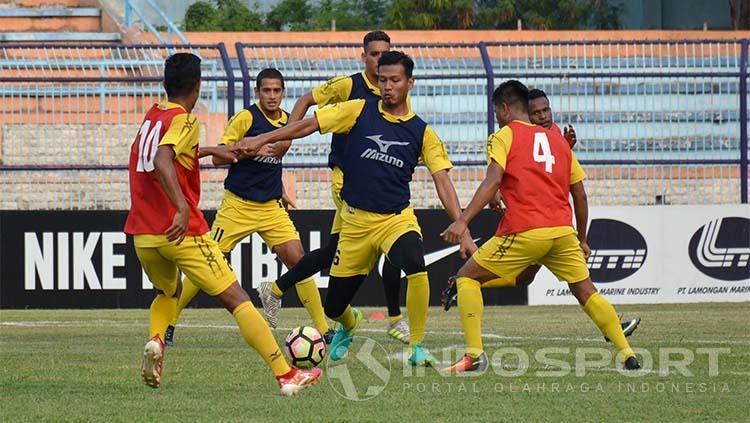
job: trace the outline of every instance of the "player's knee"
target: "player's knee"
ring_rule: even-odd
[[[531,284],[535,278],[536,275],[540,269],[540,266],[536,265],[531,265],[525,269],[517,276],[516,281],[516,286],[523,286]]]
[[[388,253],[388,258],[393,265],[402,270],[408,275],[426,271],[424,256],[424,252],[421,238],[417,232],[409,232],[399,238],[393,245]]]

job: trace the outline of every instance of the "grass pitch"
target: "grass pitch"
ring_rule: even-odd
[[[748,329],[750,303],[617,306],[626,319],[639,314],[644,320],[631,339],[632,346],[642,349],[644,370],[632,375],[618,372],[611,345],[605,343],[593,324],[578,307],[487,307],[484,317],[484,342],[493,367],[480,377],[447,377],[432,369],[414,370],[403,364],[404,348],[386,336],[384,321],[364,321],[348,358],[339,366],[324,366],[324,380],[294,398],[281,398],[271,373],[241,338],[230,315],[222,310],[186,310],[176,332],[176,346],[167,349],[162,386],[158,391],[142,385],[139,375],[140,358],[148,326],[148,310],[44,311],[0,311],[0,420],[5,421],[374,421],[638,421],[748,421],[750,414],[750,333]],[[443,366],[460,355],[463,341],[458,314],[431,308],[426,344]],[[310,323],[303,309],[283,309],[276,338],[281,343],[290,327]],[[363,309],[365,317],[380,309]]]

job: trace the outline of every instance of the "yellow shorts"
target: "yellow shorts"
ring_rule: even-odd
[[[341,191],[343,187],[343,178],[344,180],[343,172],[339,167],[335,167],[332,169],[331,182],[331,193],[336,209],[331,229],[331,234],[341,233],[342,220],[340,211],[343,203],[341,196]]]
[[[559,280],[571,283],[581,282],[589,277],[589,271],[583,253],[576,235],[571,227],[568,234],[553,238],[540,237],[540,232],[550,228],[542,228],[504,236],[494,236],[486,242],[471,256],[477,264],[501,278],[514,280],[528,265],[539,264],[546,266]]]
[[[206,234],[198,236],[187,236],[180,245],[167,241],[164,235],[134,235],[135,250],[144,270],[155,287],[170,296],[174,295],[177,287],[179,270],[202,290],[211,296],[216,296],[228,288],[237,278],[219,248],[217,243]]]
[[[350,207],[344,202],[340,212],[343,222],[337,249],[330,272],[331,276],[346,277],[367,274],[371,271],[381,253],[387,254],[398,238],[408,232],[413,231],[421,235],[421,230],[411,205],[397,214],[383,214],[370,212]]]
[[[229,253],[243,239],[249,235],[257,232],[271,249],[292,240],[300,240],[297,230],[280,200],[272,200],[264,202],[258,202],[244,199],[225,189],[223,199],[211,229],[211,237],[218,242],[220,250],[224,253]]]

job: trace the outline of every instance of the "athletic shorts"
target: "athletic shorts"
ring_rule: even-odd
[[[571,227],[572,233],[550,239],[538,238],[539,229],[503,236],[494,236],[486,242],[471,256],[477,264],[501,278],[515,280],[518,275],[531,264],[541,264],[548,268],[559,280],[571,283],[581,282],[589,277],[589,271],[578,239]]]
[[[299,235],[285,208],[280,200],[271,200],[263,202],[258,202],[244,199],[225,189],[223,199],[211,229],[211,237],[218,242],[220,250],[225,254],[231,252],[238,243],[248,236],[257,232],[271,249],[292,240],[300,240]]]
[[[343,178],[344,180],[343,172],[339,167],[335,167],[332,169],[331,182],[331,191],[332,197],[336,210],[331,229],[331,234],[341,233],[342,223],[341,212],[340,212],[343,202],[341,195],[341,191],[343,187]]]
[[[403,235],[411,231],[417,232],[421,237],[421,230],[411,205],[399,213],[384,214],[371,212],[351,207],[344,202],[341,209],[342,227],[337,249],[330,272],[331,276],[346,277],[368,274],[376,263],[381,253],[388,254],[393,244]]]
[[[137,255],[145,272],[155,287],[170,297],[175,294],[179,277],[179,270],[202,290],[211,296],[216,296],[225,290],[237,280],[236,276],[215,241],[206,234],[194,236],[186,236],[180,245],[167,241],[166,236],[160,235],[134,235],[134,242]]]

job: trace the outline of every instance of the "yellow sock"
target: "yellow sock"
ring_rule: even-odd
[[[481,284],[481,288],[497,288],[512,287],[516,286],[516,281],[508,278],[496,278],[498,279],[493,279]]]
[[[421,272],[406,276],[408,282],[407,286],[406,303],[409,320],[410,338],[410,345],[423,343],[425,334],[425,329],[428,312],[430,287],[427,272]]]
[[[281,297],[283,296],[283,292],[279,287],[276,280],[272,285],[272,291],[277,297]]]
[[[200,289],[185,276],[182,281],[182,291],[176,306],[176,311],[174,317],[170,323],[173,326],[175,326],[183,309],[188,305],[197,294]]]
[[[340,323],[347,331],[352,329],[356,323],[356,319],[353,310],[351,306],[347,306],[343,314],[333,319]]]
[[[401,314],[400,314],[396,316],[388,316],[389,324],[393,325],[394,324],[403,318]]]
[[[324,334],[330,329],[325,315],[319,291],[314,279],[311,277],[295,284],[297,295],[310,316],[316,329],[322,334]]]
[[[247,344],[254,348],[272,370],[275,376],[280,376],[290,372],[290,368],[278,346],[269,327],[250,301],[246,301],[236,307],[232,313],[238,325],[240,331]]]
[[[483,300],[479,281],[464,277],[459,277],[457,281],[458,297],[458,306],[464,332],[467,350],[467,354],[472,357],[478,357],[483,351],[483,347],[481,333],[481,321],[483,313]]]
[[[167,327],[174,317],[177,302],[177,298],[171,297],[164,294],[158,294],[153,301],[150,307],[150,327],[149,338],[151,338],[155,335],[158,334],[163,341],[164,339],[164,334]]]
[[[587,315],[593,320],[604,336],[610,339],[617,350],[621,361],[623,361],[634,354],[623,332],[620,321],[613,306],[601,295],[597,292],[588,299],[583,308]]]

